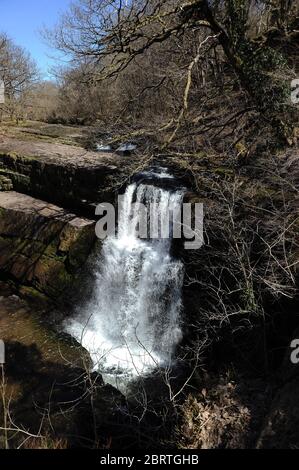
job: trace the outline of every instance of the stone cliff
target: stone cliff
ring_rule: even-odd
[[[34,196],[81,212],[93,218],[97,203],[108,200],[114,200],[114,195],[125,176],[130,163],[126,158],[119,155],[88,151],[77,146],[67,145],[56,142],[22,141],[6,136],[0,144],[0,189],[5,190],[13,189],[19,192]]]

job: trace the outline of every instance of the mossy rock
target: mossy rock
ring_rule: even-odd
[[[32,287],[26,286],[20,286],[19,290],[18,291],[20,296],[30,301],[31,304],[39,307],[39,309],[42,307],[46,308],[50,305],[50,301],[48,297],[44,294],[40,292],[36,289]]]
[[[47,295],[51,297],[59,297],[66,289],[70,287],[73,281],[72,275],[67,272],[65,264],[62,262],[46,256],[42,256],[37,262],[34,268],[33,277],[33,283],[43,292]]]
[[[13,189],[13,184],[11,179],[6,176],[0,174],[0,191],[9,191]]]
[[[12,277],[19,285],[35,289],[55,301],[62,300],[63,296],[73,284],[87,259],[96,239],[94,227],[95,222],[87,219],[83,219],[65,211],[61,208],[19,193],[0,193],[0,270],[7,275]]]

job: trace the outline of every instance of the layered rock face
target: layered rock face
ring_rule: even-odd
[[[71,286],[92,249],[95,239],[94,221],[76,216],[59,207],[14,191],[0,192],[0,272],[6,277],[16,282],[22,292],[29,294],[34,291],[39,292],[55,300],[60,299],[64,292]]]
[[[120,186],[129,172],[132,161],[113,153],[105,153],[88,151],[78,145],[73,134],[76,130],[60,126],[57,133],[57,126],[46,126],[47,135],[42,129],[29,129],[25,128],[5,129],[5,134],[0,140],[0,274],[2,279],[14,281],[20,292],[41,293],[52,299],[60,299],[78,276],[93,246],[95,239],[94,222],[96,206],[101,202],[114,202]],[[61,142],[60,133],[68,140],[68,144]]]
[[[110,154],[88,151],[83,148],[71,145],[65,145],[57,142],[21,141],[6,136],[0,144],[0,190],[9,190],[13,189],[19,192],[31,195],[81,212],[90,217],[94,216],[96,205],[100,202],[114,200],[114,196],[118,189],[122,176],[129,165],[129,161],[115,154]]]

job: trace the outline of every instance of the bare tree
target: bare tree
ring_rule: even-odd
[[[298,13],[298,6],[294,1],[287,2],[260,0],[226,0],[222,2],[203,0],[175,1],[171,0],[161,1],[135,0],[128,2],[121,0],[79,0],[63,17],[54,31],[45,33],[48,38],[57,49],[68,54],[72,59],[72,63],[89,68],[91,80],[97,82],[106,79],[118,79],[121,75],[123,82],[127,75],[145,79],[141,70],[136,71],[136,67],[148,71],[149,79],[144,81],[144,87],[137,87],[138,96],[142,101],[145,96],[144,90],[168,90],[170,96],[179,92],[182,97],[185,93],[183,107],[186,111],[186,103],[200,75],[203,84],[209,75],[221,75],[221,62],[226,62],[255,110],[284,138],[291,138],[293,132],[292,121],[289,117],[288,97],[291,72],[283,55],[272,47],[271,39],[277,32],[286,38],[292,38],[298,35],[292,16]],[[182,115],[187,116],[181,106],[172,110],[173,124],[171,131],[175,136],[177,124],[182,124]],[[258,28],[254,27],[256,15],[260,19]],[[199,44],[206,44],[202,51],[198,50]],[[208,37],[213,39],[206,43]]]
[[[59,88],[56,82],[50,81],[42,81],[32,85],[28,93],[28,104],[26,109],[27,117],[32,120],[41,121],[47,121],[51,115],[55,112],[58,106],[59,100]]]
[[[4,83],[5,91],[5,105],[1,109],[2,115],[6,114],[12,119],[20,119],[22,116],[24,111],[24,107],[27,101],[29,91],[32,85],[38,78],[38,71],[35,63],[24,49],[14,44],[12,40],[8,38],[5,34],[0,34],[0,76]]]

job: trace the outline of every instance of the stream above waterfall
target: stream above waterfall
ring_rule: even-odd
[[[171,254],[172,238],[141,239],[136,234],[136,225],[138,217],[138,203],[154,207],[159,220],[163,221],[172,213],[181,207],[185,188],[166,187],[165,181],[174,179],[165,168],[157,168],[143,173],[126,188],[119,216],[117,236],[110,235],[105,239],[94,263],[94,271],[95,279],[91,297],[79,310],[75,318],[66,324],[66,330],[76,338],[90,353],[95,369],[102,373],[108,382],[114,376],[128,379],[147,374],[159,367],[168,367],[173,363],[175,349],[182,337],[181,322],[182,301],[181,294],[184,272],[183,263]],[[159,181],[163,182],[163,187],[159,187]]]

